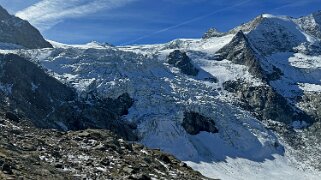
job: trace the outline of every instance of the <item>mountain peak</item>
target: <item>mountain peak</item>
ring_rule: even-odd
[[[272,18],[277,16],[270,14],[269,14],[262,14],[261,17],[266,18]]]
[[[299,18],[295,20],[296,22],[300,27],[302,29],[308,34],[313,36],[316,38],[320,39],[321,37],[321,10],[319,10],[307,16],[304,16]]]
[[[39,31],[28,22],[21,19],[15,16],[9,14],[4,8],[0,6],[0,43],[16,45],[22,46],[26,48],[32,49],[43,48],[52,48],[52,45],[43,38]]]
[[[6,9],[4,9],[0,4],[0,18],[1,20],[10,18],[11,16]]]

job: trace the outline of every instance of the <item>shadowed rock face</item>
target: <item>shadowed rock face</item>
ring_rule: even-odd
[[[180,69],[182,73],[187,74],[185,75],[195,76],[198,74],[199,70],[196,68],[194,66],[191,62],[191,60],[187,55],[185,52],[182,52],[178,50],[176,50],[169,54],[170,55],[166,58],[168,59],[168,63]]]
[[[9,54],[0,56],[0,108],[6,109],[8,118],[16,121],[22,117],[26,117],[38,127],[45,128],[53,128],[61,130],[77,130],[89,128],[97,128],[108,129],[127,139],[134,140],[138,139],[133,131],[137,126],[121,120],[121,116],[126,115],[129,109],[132,105],[133,101],[128,94],[124,94],[116,99],[107,98],[103,99],[96,98],[93,95],[91,99],[80,99],[74,89],[63,84],[54,78],[47,75],[41,68],[29,61],[16,55]]]
[[[223,59],[227,59],[237,64],[245,65],[249,67],[249,72],[256,77],[261,78],[261,79],[265,78],[265,74],[262,68],[258,59],[257,55],[251,47],[250,42],[249,44],[248,40],[242,31],[239,31],[232,40],[232,41],[216,53],[220,54]]]
[[[30,24],[30,23],[19,18],[11,15],[4,9],[0,6],[0,42],[3,43],[7,43],[19,45],[29,49],[46,48],[52,48],[52,45],[44,39],[38,30],[31,25]]]
[[[57,80],[49,76],[41,69],[36,65],[16,55],[10,54],[8,55],[1,55],[0,58],[1,68],[0,77],[0,81],[3,86],[10,86],[10,92],[7,92],[7,96],[9,99],[7,100],[10,107],[16,107],[22,112],[32,119],[37,119],[37,124],[40,126],[44,126],[49,122],[41,122],[41,120],[45,118],[47,114],[53,110],[52,108],[60,106],[64,102],[72,101],[76,95],[74,90],[62,84]]]
[[[215,126],[215,124],[213,120],[209,118],[203,116],[195,112],[185,112],[183,121],[182,125],[186,132],[192,135],[196,135],[200,133],[202,131],[213,133],[218,133],[218,129]]]
[[[262,68],[263,64],[262,65],[261,60],[262,58],[264,62],[264,58],[257,53],[252,46],[245,34],[241,31],[239,31],[232,40],[232,41],[217,52],[217,54],[220,54],[221,59],[226,59],[231,61],[236,64],[239,64],[247,66],[249,68],[249,72],[254,76],[266,82],[276,80],[280,78],[282,74],[282,71],[274,66],[270,67],[271,71],[272,72],[267,72]]]

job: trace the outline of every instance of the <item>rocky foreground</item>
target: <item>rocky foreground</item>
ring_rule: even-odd
[[[62,132],[54,130],[47,130],[35,128],[26,121],[20,119],[13,114],[4,112],[0,119],[0,179],[81,179],[138,179],[142,180],[155,179],[209,179],[204,177],[199,173],[194,171],[184,163],[176,159],[172,156],[161,152],[157,150],[148,149],[139,144],[131,143],[126,142],[110,132],[105,130],[87,130],[71,132]]]

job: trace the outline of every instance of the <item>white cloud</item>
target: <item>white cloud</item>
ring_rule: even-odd
[[[49,29],[58,23],[68,18],[75,18],[84,16],[90,14],[94,13],[101,10],[108,10],[120,7],[137,0],[43,0],[23,10],[16,13],[16,15],[22,19],[27,20],[32,24],[41,30],[45,30]]]

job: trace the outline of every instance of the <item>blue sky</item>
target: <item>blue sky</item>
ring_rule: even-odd
[[[0,4],[4,7],[11,13],[28,20],[40,30],[44,36],[48,39],[70,44],[78,44],[93,41],[106,42],[117,45],[124,44],[138,44],[163,43],[178,38],[198,38],[211,27],[215,27],[221,31],[226,31],[240,24],[248,21],[260,14],[267,13],[278,15],[287,15],[295,17],[306,15],[321,9],[321,0],[0,0]]]

